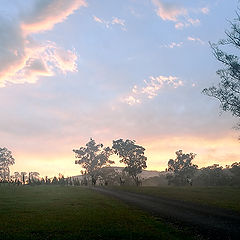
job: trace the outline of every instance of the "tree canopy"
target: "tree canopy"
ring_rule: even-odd
[[[213,53],[215,57],[219,62],[223,64],[224,68],[217,71],[217,75],[220,77],[220,81],[218,85],[203,89],[203,93],[207,95],[215,98],[219,100],[221,104],[221,109],[224,111],[228,111],[232,113],[232,115],[238,118],[240,117],[240,64],[239,60],[240,38],[240,17],[237,12],[237,16],[232,23],[230,21],[231,28],[229,32],[229,30],[225,31],[226,39],[221,39],[218,43],[214,44],[210,43],[212,50],[213,48]],[[228,53],[221,49],[225,46],[228,49],[229,53]],[[238,124],[240,125],[240,121]]]
[[[7,148],[3,147],[5,148],[0,148],[0,177],[5,180],[5,179],[9,178],[10,173],[9,166],[15,164],[15,160],[12,155],[11,150],[10,152]]]
[[[194,153],[189,153],[185,154],[182,150],[178,150],[176,153],[176,159],[170,159],[168,162],[168,171],[172,174],[169,174],[168,177],[167,176],[170,185],[172,183],[178,185],[182,185],[186,184],[187,178],[192,178],[198,166],[192,163],[192,160],[195,158],[196,154]]]
[[[74,149],[73,152],[74,152],[77,159],[74,164],[79,164],[86,170],[86,174],[90,175],[92,177],[96,177],[100,168],[107,166],[114,163],[114,161],[111,161],[109,158],[113,153],[112,149],[108,147],[103,147],[103,144],[96,144],[95,140],[91,138],[89,142],[86,145],[86,147],[81,147],[78,149]]]
[[[124,170],[132,177],[136,184],[138,184],[138,179],[137,175],[143,171],[141,170],[147,168],[146,162],[148,157],[144,156],[144,154],[145,148],[139,145],[135,144],[135,140],[131,140],[127,139],[125,142],[122,138],[117,140],[113,141],[113,145],[112,147],[114,151],[120,158],[120,162],[125,164],[126,166]]]

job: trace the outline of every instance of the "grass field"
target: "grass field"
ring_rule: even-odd
[[[42,239],[47,240],[54,239],[58,240],[67,239],[71,240],[98,239],[142,239],[146,240],[157,239],[188,239],[187,234],[150,216],[142,211],[130,207],[119,201],[95,192],[89,189],[78,187],[50,186],[6,186],[0,186],[0,239],[3,240],[27,240],[31,239],[35,240]]]
[[[240,187],[189,187],[191,186],[183,187],[146,187],[124,186],[120,187],[114,187],[114,189],[139,193],[160,197],[163,197],[172,199],[183,200],[183,201],[196,203],[204,205],[213,206],[228,209],[240,212]]]

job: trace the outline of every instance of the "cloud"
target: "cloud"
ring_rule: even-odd
[[[3,83],[4,87],[6,82],[11,83],[34,83],[42,76],[54,76],[57,70],[64,74],[68,71],[72,72],[77,71],[76,63],[77,57],[75,53],[69,50],[65,50],[59,47],[53,42],[47,42],[43,44],[39,44],[30,42],[25,47],[26,57],[23,63],[19,68],[15,68],[15,71],[10,72],[7,77]]]
[[[126,31],[125,20],[115,17],[114,18],[113,16],[111,21],[107,21],[100,18],[96,16],[93,16],[93,20],[96,22],[101,23],[99,24],[104,24],[106,28],[110,28],[110,26],[116,25],[120,25],[122,30],[125,31]]]
[[[162,20],[174,21],[174,22],[178,21],[178,17],[181,16],[186,16],[188,13],[187,9],[182,7],[177,6],[170,3],[165,3],[161,1],[157,0],[152,0],[152,3],[157,7],[156,11],[158,16],[162,18]]]
[[[197,42],[203,45],[205,44],[205,42],[199,38],[190,37],[190,36],[186,39],[189,41]]]
[[[93,16],[94,21],[98,22],[99,23],[104,23],[104,20],[101,19],[95,16]]]
[[[203,7],[205,8],[201,8],[201,12],[204,14],[208,14],[210,10],[209,9],[208,7]]]
[[[117,18],[118,17],[114,17],[112,21],[113,26],[114,24],[118,24],[124,26],[125,26],[125,20]]]
[[[140,99],[138,99],[135,97],[131,95],[129,96],[127,96],[127,97],[123,99],[123,102],[127,103],[129,105],[134,105],[140,103],[141,103]]]
[[[24,14],[22,22],[21,27],[25,33],[33,33],[40,32],[48,30],[51,30],[54,26],[55,24],[63,22],[69,15],[73,14],[73,12],[83,6],[87,6],[85,0],[67,0],[69,1],[61,0],[37,0],[31,12],[32,13]]]
[[[181,42],[177,43],[175,42],[171,42],[173,43],[163,45],[160,47],[171,48],[172,49],[176,47],[180,47],[185,43]]]
[[[152,0],[153,5],[156,7],[156,12],[157,14],[162,20],[175,22],[175,28],[179,30],[190,26],[197,26],[200,24],[200,20],[198,18],[196,19],[190,17],[189,14],[190,11],[186,8],[179,5],[180,4],[172,3],[168,3],[161,0]],[[208,9],[206,8],[202,8],[201,11],[202,13],[206,14],[206,13]]]
[[[32,37],[36,33],[52,29],[55,24],[63,21],[78,8],[81,6],[87,6],[84,0],[66,1],[61,0],[43,1],[34,1],[32,11],[23,13],[20,14],[20,19],[5,17],[0,17],[0,31],[4,33],[0,39],[0,87],[4,87],[10,83],[34,83],[42,76],[54,76],[58,71],[62,73],[77,71],[77,56],[75,52],[71,50],[66,50],[60,47],[55,43],[50,41],[42,42],[38,42]]]
[[[187,20],[190,24],[194,26],[195,25],[199,25],[200,24],[200,20],[199,19],[195,19],[189,18]]]
[[[133,105],[141,103],[141,98],[148,97],[146,98],[151,99],[157,96],[160,89],[165,88],[163,87],[169,86],[173,88],[178,88],[178,87],[183,85],[183,83],[178,77],[172,76],[161,76],[161,75],[156,77],[150,76],[148,81],[144,79],[144,86],[140,87],[139,88],[136,84],[133,88],[132,87],[131,94],[121,100],[124,102],[128,104],[129,105]]]

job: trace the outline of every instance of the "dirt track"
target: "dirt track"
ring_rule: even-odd
[[[240,215],[234,212],[222,209],[212,207],[208,207],[191,203],[187,203],[182,201],[156,197],[140,194],[122,191],[111,190],[106,188],[95,187],[94,190],[104,194],[106,194],[119,199],[129,204],[149,212],[153,215],[162,218],[169,222],[181,227],[181,226],[188,227],[196,235],[200,234],[204,239],[240,239]]]

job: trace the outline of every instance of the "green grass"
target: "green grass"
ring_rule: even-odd
[[[218,207],[232,210],[240,212],[240,188],[234,187],[189,187],[191,186],[183,187],[146,187],[124,186],[119,187],[114,187],[114,189],[140,193],[154,196],[180,200],[188,202],[198,203],[199,204]]]
[[[54,239],[59,240],[66,239],[70,240],[99,239],[137,239],[139,240],[144,239],[148,240],[155,239],[186,239],[187,234],[177,229],[158,220],[144,212],[133,208],[115,199],[100,194],[89,189],[78,187],[50,186],[0,186],[0,239],[3,240],[27,240],[31,239],[36,240],[43,240]]]

